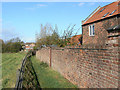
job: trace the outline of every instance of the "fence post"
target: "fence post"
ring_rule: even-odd
[[[52,55],[51,56],[52,51],[51,50],[51,46],[50,49],[50,68],[52,63],[51,61]]]

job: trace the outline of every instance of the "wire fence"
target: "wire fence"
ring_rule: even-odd
[[[31,57],[33,54],[33,52],[31,51],[29,52],[28,52],[24,59],[23,59],[21,67],[18,71],[18,76],[15,87],[17,90],[21,88],[24,89],[25,88],[26,89],[31,88],[40,89],[41,88],[37,78],[37,76],[32,64]]]

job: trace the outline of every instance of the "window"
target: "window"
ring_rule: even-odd
[[[89,36],[94,36],[95,32],[94,34],[94,25],[95,24],[89,26]]]
[[[111,15],[117,10],[115,10],[111,13],[109,14]]]
[[[103,17],[107,16],[109,13],[110,12],[106,13]]]
[[[102,12],[105,8],[104,8],[98,13]]]

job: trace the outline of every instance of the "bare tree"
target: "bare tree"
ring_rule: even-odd
[[[59,33],[58,30],[58,28],[56,24],[54,28],[49,24],[46,24],[44,27],[41,23],[40,33],[38,34],[36,34],[36,40],[37,46],[40,46],[44,44],[45,45],[57,45],[61,47],[66,46],[69,42],[70,44],[70,40],[72,36],[72,35],[76,35],[77,33],[78,32],[74,32],[76,31],[75,26],[76,25],[70,26],[72,25],[67,26],[69,27],[62,32],[64,33]]]

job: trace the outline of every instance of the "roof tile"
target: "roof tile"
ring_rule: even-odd
[[[100,20],[105,18],[110,17],[115,15],[120,14],[120,1],[117,1],[110,4],[109,4],[105,6],[100,8],[97,12],[92,15],[87,21],[83,23],[84,26],[85,24],[91,23],[98,20]],[[110,15],[114,10],[117,10],[112,15]],[[105,15],[106,14],[106,15]],[[105,17],[104,17],[105,16]]]

